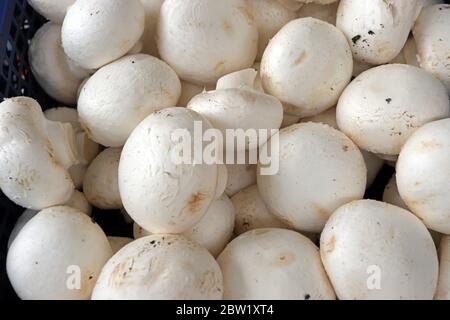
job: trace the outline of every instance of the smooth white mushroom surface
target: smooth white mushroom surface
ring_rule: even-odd
[[[121,147],[135,127],[152,112],[168,107],[175,106],[180,96],[181,90],[180,80],[174,71],[164,62],[149,55],[139,54],[124,57],[102,68],[93,75],[82,88],[78,102],[78,107],[80,122],[93,140],[103,145],[111,147]]]
[[[213,84],[223,75],[249,67],[253,65],[257,53],[258,39],[258,30],[245,0],[229,0],[225,1],[207,0],[165,0],[162,6],[158,24],[157,43],[160,55],[177,73],[181,79],[198,84]]]
[[[397,0],[393,1],[379,0],[341,0],[338,8],[336,25],[345,35],[348,41],[351,45],[354,59],[364,62],[376,65],[387,63],[396,57],[400,52],[405,44],[409,34],[419,13],[422,8],[422,0]]]
[[[39,29],[31,40],[28,53],[31,70],[36,80],[48,95],[60,102],[75,106],[77,99],[77,90],[84,78],[89,77],[89,71],[79,66],[67,57],[61,45],[61,26],[51,22],[48,22]]]
[[[417,47],[419,64],[424,69],[428,71],[444,83],[450,96],[450,4],[437,4],[425,8],[421,13],[414,26],[413,33]]]
[[[339,299],[343,300],[400,299],[432,299],[435,293],[438,277],[438,260],[435,246],[429,232],[420,220],[408,211],[392,205],[371,200],[352,201],[336,210],[328,221],[321,235],[320,250],[323,264]]]
[[[206,249],[180,235],[152,235],[134,241],[124,247],[110,259],[104,267],[99,277],[92,296],[92,300],[158,300],[169,299],[182,300],[221,299],[223,292],[223,284],[221,271],[216,261]]]
[[[210,123],[194,111],[184,108],[168,108],[154,113],[141,122],[133,132],[123,148],[119,166],[119,188],[122,201],[125,208],[134,221],[151,233],[181,233],[197,224],[206,212],[215,197],[218,178],[218,165],[202,163],[196,163],[194,151],[187,159],[174,159],[180,152],[180,142],[172,137],[174,130],[180,130],[193,136],[195,123],[201,124],[204,130],[211,128]],[[187,144],[193,151],[195,141],[188,139]]]
[[[450,160],[450,118],[430,123],[417,130],[406,143],[401,152],[396,166],[397,174],[397,183],[399,192],[402,198],[410,210],[420,217],[428,228],[446,234],[450,234],[450,217],[448,213],[450,209],[450,201],[447,190],[450,190],[450,181],[448,178],[450,174],[450,168],[448,164]]]
[[[131,238],[123,237],[107,236],[108,240],[111,246],[112,250],[114,254],[116,253],[125,246],[133,241],[135,241]]]
[[[264,228],[283,228],[288,229],[290,228],[269,211],[260,195],[256,184],[237,192],[231,199],[235,209],[236,214],[234,232],[237,236],[250,230]]]
[[[103,266],[112,255],[112,250],[107,238],[99,226],[85,214],[68,207],[53,207],[40,212],[24,226],[13,242],[8,252],[6,265],[8,277],[15,291],[20,298],[28,300],[40,300],[55,299],[59,300],[72,299],[89,299],[99,274]]]
[[[64,50],[68,57],[84,68],[91,69],[97,69],[121,57],[131,50],[139,40],[144,32],[145,22],[145,10],[140,0],[77,0],[68,10],[62,26],[62,42]]]
[[[248,9],[253,18],[258,29],[259,36],[258,45],[258,53],[256,59],[257,61],[261,61],[262,56],[271,38],[288,22],[297,18],[297,14],[284,6],[276,0],[246,0],[248,7]]]
[[[232,236],[235,223],[235,209],[233,204],[229,198],[225,195],[224,195],[212,202],[212,203],[208,210],[201,220],[193,227],[182,233],[183,236],[197,243],[208,250],[214,257],[218,256],[230,240]],[[152,234],[141,227],[134,222],[133,229],[134,238],[138,239]]]
[[[122,208],[122,202],[120,197],[118,181],[118,174],[119,162],[121,154],[121,148],[108,148],[99,154],[91,163],[88,168],[84,178],[83,189],[85,195],[88,201],[97,208],[106,209],[118,209]]]
[[[28,2],[33,9],[46,18],[56,23],[61,24],[63,21],[67,11],[67,9],[77,0],[28,0]]]
[[[17,97],[4,100],[0,105],[0,160],[2,164],[0,168],[0,186],[5,195],[15,203],[26,208],[37,210],[67,202],[70,198],[74,190],[74,186],[67,169],[73,165],[81,163],[87,164],[98,151],[98,146],[90,141],[84,133],[76,133],[70,124],[52,121],[45,119],[40,106],[35,100],[25,97]]]
[[[310,17],[318,19],[329,23],[334,25],[336,24],[337,12],[339,1],[335,1],[328,4],[320,4],[312,2],[304,5],[298,12],[298,17],[301,18]]]
[[[274,214],[286,224],[298,230],[310,232],[320,232],[333,211],[345,203],[362,198],[366,188],[367,171],[361,152],[355,144],[341,132],[325,124],[312,122],[298,124],[281,130],[279,136],[279,171],[274,175],[261,175],[261,165],[258,166],[257,182],[259,191],[270,212]]]
[[[257,164],[229,164],[231,165],[226,165],[228,174],[227,187],[226,185],[225,193],[230,197],[231,197],[241,190],[256,183],[256,178]]]
[[[439,248],[439,259],[440,263],[439,268],[439,279],[436,293],[435,298],[437,300],[450,300],[450,236],[443,236]]]
[[[335,294],[324,270],[321,262],[318,248],[307,238],[297,232],[281,229],[272,229],[257,229],[249,231],[241,235],[228,244],[217,260],[222,270],[224,282],[224,299],[239,300],[263,300],[267,299],[312,300],[322,299],[327,300],[335,299]]]
[[[289,106],[284,112],[294,115],[305,117],[318,114],[335,105],[340,95],[349,82],[352,75],[353,61],[350,47],[342,32],[331,24],[312,18],[303,18],[294,20],[285,25],[272,39],[264,53],[261,63],[261,74],[263,86],[266,92],[276,97]]]
[[[450,106],[446,89],[442,83],[426,71],[416,67],[400,64],[391,64],[373,68],[363,73],[350,83],[341,96],[337,108],[336,115],[339,128],[361,148],[370,152],[394,157],[399,154],[403,145],[413,132],[426,123],[443,118],[447,118],[450,114]]]

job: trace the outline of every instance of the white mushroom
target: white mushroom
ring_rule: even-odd
[[[34,76],[39,84],[49,96],[60,102],[72,105],[76,104],[78,88],[83,80],[89,75],[89,71],[78,66],[66,56],[61,45],[61,26],[48,21],[39,29],[31,40],[28,53],[30,66]]]
[[[156,38],[158,21],[161,7],[164,1],[165,0],[140,0],[144,6],[145,12],[145,26],[144,33],[142,37],[143,41],[143,47],[142,52],[156,57],[159,55],[158,50],[156,43]]]
[[[118,209],[122,208],[122,202],[120,197],[118,181],[118,171],[121,152],[121,148],[108,148],[99,154],[92,162],[89,166],[85,175],[83,186],[83,190],[88,201],[96,207],[103,209]]]
[[[431,229],[446,234],[450,234],[450,217],[448,213],[450,209],[450,201],[447,190],[450,190],[450,181],[448,177],[450,173],[450,168],[448,164],[450,160],[450,118],[430,123],[417,130],[406,143],[401,152],[396,166],[397,172],[397,183],[399,192],[402,198],[410,210],[423,220],[426,226]]]
[[[98,151],[98,146],[90,141],[83,132],[76,133],[70,124],[55,122],[45,119],[40,106],[34,99],[23,97],[17,97],[6,100],[0,104],[0,163],[0,186],[5,195],[17,204],[26,208],[38,210],[67,202],[73,194],[74,186],[67,169],[76,164],[90,162]]]
[[[299,300],[320,299],[328,300],[335,299],[335,294],[321,263],[318,248],[308,239],[300,234],[293,231],[281,229],[257,229],[244,233],[230,242],[218,258],[218,262],[223,272],[224,286],[224,299],[239,300],[263,300],[282,299]]]
[[[422,11],[414,26],[413,33],[417,47],[419,64],[422,68],[430,72],[445,84],[449,95],[450,93],[450,8],[449,4],[435,5],[429,6]]]
[[[215,198],[216,200],[222,196],[225,192],[228,182],[228,172],[227,168],[225,164],[222,164],[218,165],[218,178],[217,182]]]
[[[249,11],[253,18],[258,29],[259,36],[258,45],[258,53],[256,58],[257,62],[261,60],[263,53],[271,38],[288,22],[297,18],[297,14],[284,6],[276,0],[246,0]]]
[[[355,144],[341,132],[325,124],[312,122],[294,125],[280,131],[279,138],[279,172],[275,175],[261,175],[261,169],[265,167],[260,164],[258,168],[257,182],[259,191],[270,212],[274,214],[286,224],[298,230],[310,232],[320,232],[333,211],[342,205],[350,201],[362,198],[365,192],[367,172],[363,157]],[[265,144],[262,152],[267,152]]]
[[[208,210],[201,220],[193,227],[182,233],[183,236],[197,243],[208,250],[214,257],[218,256],[230,240],[232,238],[235,221],[235,209],[230,199],[225,195],[212,202],[212,203]],[[133,233],[135,240],[153,234],[140,227],[138,224],[134,223],[133,228]]]
[[[438,278],[438,262],[436,250],[432,239],[426,228],[417,217],[405,210],[385,203],[369,200],[363,200],[349,203],[336,210],[327,223],[322,233],[320,248],[322,260],[328,275],[339,299],[344,300],[355,299],[359,300],[366,299],[432,299],[435,292]]]
[[[122,237],[109,236],[107,237],[112,249],[113,253],[114,254],[118,252],[120,250],[125,246],[133,241],[133,239],[132,238]]]
[[[373,68],[361,74],[345,89],[338,103],[336,116],[339,128],[361,148],[371,152],[394,157],[398,155],[402,146],[415,130],[421,126],[431,121],[448,117],[450,113],[450,105],[445,87],[435,78],[430,74],[419,68],[407,65],[397,64],[391,64]]]
[[[145,23],[145,10],[140,0],[77,0],[68,10],[62,26],[62,42],[66,55],[81,66],[88,69],[97,69],[121,57],[131,50],[141,37],[144,31]]]
[[[73,108],[63,107],[58,107],[45,110],[44,114],[47,119],[53,121],[57,121],[65,123],[70,123],[76,132],[82,131],[82,129],[78,119],[78,114],[77,110]],[[82,187],[85,174],[88,166],[85,164],[79,164],[73,166],[68,169],[69,173],[76,189],[80,189]],[[97,153],[100,151],[99,148]]]
[[[291,11],[296,12],[303,6],[303,3],[301,3],[295,0],[276,0],[286,8]]]
[[[228,174],[228,179],[226,188],[225,193],[230,197],[231,197],[238,192],[243,189],[256,183],[256,178],[257,164],[230,164],[226,165]]]
[[[440,262],[439,269],[439,279],[436,292],[435,299],[440,300],[450,300],[450,236],[444,236],[440,242],[439,251],[439,258]]]
[[[26,223],[32,219],[32,218],[39,212],[34,210],[28,209],[26,209],[20,216],[16,222],[9,236],[7,247],[9,249],[12,243]]]
[[[248,77],[244,76],[239,80],[233,79],[230,81],[219,81],[218,86],[216,90],[202,93],[192,98],[188,105],[189,108],[197,112],[209,120],[214,128],[219,129],[222,133],[223,137],[227,137],[227,130],[230,129],[247,131],[252,130],[256,133],[258,146],[264,144],[271,135],[271,130],[280,128],[283,118],[283,108],[281,102],[276,98],[272,96],[256,90],[254,86],[257,73],[254,69],[248,69],[240,72],[245,74],[249,73]],[[248,140],[243,147],[238,145],[239,137],[234,137],[233,149],[228,148],[230,141],[225,139],[226,147],[226,152],[241,151],[248,149],[254,148],[257,146],[251,146]]]
[[[198,84],[213,84],[223,75],[252,66],[257,53],[258,31],[252,17],[244,0],[229,0],[225,1],[207,0],[166,0],[162,5],[158,27],[157,42],[160,55],[177,73],[181,79]]]
[[[33,9],[46,18],[56,23],[60,24],[63,22],[67,9],[77,0],[28,0],[28,2]]]
[[[304,18],[290,21],[278,32],[270,42],[263,56],[261,63],[261,73],[263,86],[266,92],[273,95],[287,105],[285,112],[294,115],[305,117],[318,114],[335,105],[340,95],[350,80],[352,75],[353,61],[349,45],[342,32],[334,26],[322,21],[311,18]]]
[[[422,0],[397,0],[393,1],[379,0],[341,0],[338,10],[336,26],[343,31],[349,42],[353,53],[354,59],[375,65],[387,63],[393,59],[399,54],[406,42],[414,23],[422,8]]]
[[[239,235],[250,230],[264,228],[284,228],[286,229],[290,228],[269,211],[260,195],[256,185],[253,185],[238,192],[231,198],[236,212],[235,225],[234,231],[236,235]]]
[[[367,173],[367,179],[366,188],[369,188],[373,183],[384,164],[384,161],[374,154],[364,150],[360,150],[364,159],[366,165]],[[339,130],[336,119],[336,107],[330,109],[315,116],[302,119],[301,123],[310,122],[323,123],[328,125],[338,130]]]
[[[318,19],[329,23],[334,25],[336,24],[337,12],[339,1],[337,1],[327,4],[320,4],[312,2],[304,5],[298,12],[298,17],[301,18],[310,17]]]
[[[188,159],[174,159],[180,152],[180,143],[178,139],[173,139],[173,132],[188,133],[190,137],[184,137],[192,151],[195,142],[191,139],[196,125],[201,124],[204,130],[211,128],[210,124],[203,118],[193,111],[185,108],[168,108],[152,114],[139,124],[127,141],[123,149],[119,166],[119,187],[123,205],[133,220],[147,230],[153,233],[181,233],[194,226],[203,217],[214,198],[216,194],[218,175],[218,166],[213,164],[195,163],[196,156],[192,152]]]
[[[98,225],[90,219],[87,215],[69,207],[53,207],[40,212],[26,224],[13,242],[8,252],[6,266],[9,279],[16,293],[23,299],[89,299],[97,278],[103,266],[113,253],[106,236]]]
[[[222,277],[221,271],[217,263],[207,250],[179,235],[152,235],[134,241],[123,248],[110,259],[103,269],[99,277],[92,296],[92,300],[142,300],[173,299],[177,300],[196,299],[221,299],[223,290]]]
[[[180,96],[181,90],[180,81],[175,73],[165,62],[148,55],[138,54],[124,57],[98,70],[87,82],[82,89],[78,102],[78,107],[80,122],[93,140],[103,145],[113,147],[119,147],[123,145],[130,134],[139,123],[151,113],[166,107],[175,106]]]

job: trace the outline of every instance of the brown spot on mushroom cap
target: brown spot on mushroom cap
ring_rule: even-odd
[[[247,7],[248,6],[240,6],[236,8],[242,13],[242,15],[245,17],[249,24],[254,24],[254,18],[253,16]]]
[[[345,145],[344,146],[343,144],[342,149],[344,152],[348,152],[349,148],[349,146]]]
[[[308,57],[308,53],[306,51],[302,51],[300,55],[298,57],[294,62],[294,66],[300,65],[301,64],[306,61],[306,60]]]
[[[434,149],[438,149],[442,147],[442,144],[441,144],[434,140],[430,140],[426,141],[422,141],[418,147],[417,150],[419,152],[427,152]]]
[[[225,66],[225,62],[223,61],[219,61],[214,67],[213,69],[216,74],[222,74],[224,71]]]
[[[233,29],[232,25],[228,20],[224,20],[223,23],[223,29],[227,32],[232,32]]]
[[[134,259],[133,257],[129,257],[122,262],[116,265],[110,275],[108,282],[108,286],[113,287],[119,287],[125,284],[127,274],[131,271],[132,271],[134,263]]]
[[[336,243],[336,238],[334,234],[330,239],[325,245],[325,249],[326,253],[332,253],[334,251]]]
[[[315,203],[312,204],[312,205],[315,210],[316,213],[322,217],[326,218],[327,220],[330,215],[330,214],[329,210],[326,209]]]
[[[286,266],[292,263],[295,259],[295,255],[289,252],[284,252],[278,255],[277,256],[274,263],[277,266]]]
[[[197,192],[193,194],[192,194],[188,201],[188,210],[189,212],[194,214],[197,213],[201,206],[202,202],[206,199],[207,195],[206,193],[201,192]]]

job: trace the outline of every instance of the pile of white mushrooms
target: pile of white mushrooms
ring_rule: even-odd
[[[27,0],[32,7],[49,20],[37,32],[29,45],[29,60],[34,76],[44,91],[60,105],[52,110],[28,97],[11,97],[0,103],[0,186],[3,194],[25,210],[11,233],[7,258],[7,274],[16,294],[25,299],[450,299],[450,5],[434,0]],[[276,135],[259,136],[259,162],[246,157],[244,163],[174,163],[171,152],[177,146],[172,134],[177,130],[196,135],[197,124],[225,135],[228,130],[276,130]],[[95,212],[120,209],[134,234],[106,234],[95,220]],[[385,163],[396,169],[380,201],[363,198]],[[267,164],[260,159],[278,141],[278,170],[273,175],[262,174]],[[253,146],[246,144],[225,152],[250,154]]]

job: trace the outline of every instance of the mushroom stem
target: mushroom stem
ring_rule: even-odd
[[[88,164],[91,157],[95,154],[95,150],[97,147],[93,142],[88,139],[87,135],[83,132],[76,132],[70,124],[47,120],[46,125],[48,133],[48,139],[56,157],[66,169],[67,169],[74,165],[81,164]]]

